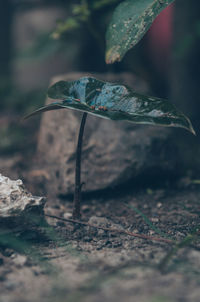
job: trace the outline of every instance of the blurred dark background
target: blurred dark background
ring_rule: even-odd
[[[34,151],[39,123],[39,118],[25,125],[20,120],[26,114],[44,103],[47,88],[52,77],[59,74],[75,71],[104,72],[110,71],[114,72],[129,71],[137,75],[147,82],[149,86],[150,93],[160,97],[169,97],[184,113],[190,117],[198,135],[199,133],[199,85],[200,63],[199,59],[200,49],[200,0],[176,0],[174,4],[168,7],[155,21],[152,27],[139,44],[125,56],[122,62],[107,66],[104,61],[105,43],[105,32],[114,8],[120,1],[113,1],[113,4],[104,6],[92,13],[86,23],[84,18],[88,12],[77,12],[81,1],[53,0],[0,0],[0,97],[0,156],[9,156],[20,152],[24,154]],[[186,134],[183,139],[188,141],[189,147],[191,138]],[[195,144],[199,141],[197,137]]]

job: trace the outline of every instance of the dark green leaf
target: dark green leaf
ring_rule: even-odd
[[[106,36],[107,45],[106,56],[106,61],[108,64],[113,63],[117,61],[121,61],[126,52],[137,44],[150,27],[152,23],[158,14],[171,3],[175,0],[127,0],[119,4],[113,14]]]
[[[166,100],[139,94],[134,92],[129,88],[127,86],[100,81],[92,77],[83,77],[76,81],[68,82],[62,81],[58,82],[49,88],[48,95],[50,98],[62,100],[48,105],[41,108],[29,115],[28,117],[34,115],[39,112],[65,108],[69,108],[90,113],[97,116],[113,120],[125,120],[131,122],[136,123],[166,126],[181,127],[186,129],[194,133],[192,126],[188,118],[176,109],[171,103]]]

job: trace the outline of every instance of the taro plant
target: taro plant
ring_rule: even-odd
[[[84,112],[83,113],[77,144],[76,157],[75,180],[73,218],[78,220],[81,216],[80,212],[81,194],[81,159],[82,143],[85,125],[88,113],[103,118],[114,120],[124,120],[133,123],[185,128],[195,135],[194,130],[189,119],[179,111],[167,100],[140,94],[133,91],[128,86],[101,81],[92,77],[84,77],[74,81],[68,82],[64,81],[60,81],[51,86],[48,91],[48,97],[58,100],[35,111],[26,117],[29,117],[41,112],[69,108]],[[155,18],[163,9],[173,2],[173,0],[128,0],[122,1],[108,0],[94,1],[89,6],[89,1],[84,0],[76,9],[78,12],[77,27],[80,22],[85,22],[89,17],[90,13],[89,9],[94,10],[110,3],[120,2],[113,14],[106,36],[107,45],[106,54],[106,63],[113,63],[122,59],[126,52],[136,44],[142,37],[148,29]],[[69,30],[66,24],[64,29]],[[85,17],[81,18],[82,13]]]
[[[84,112],[82,118],[78,139],[76,154],[75,186],[74,197],[73,219],[80,218],[81,186],[81,156],[83,136],[87,113],[95,115],[99,117],[115,120],[123,120],[139,124],[145,124],[165,126],[180,127],[187,129],[194,134],[195,133],[189,119],[175,108],[171,103],[166,100],[139,94],[133,91],[126,86],[122,85],[105,82],[98,80],[93,77],[83,77],[76,81],[69,82],[59,81],[49,88],[48,95],[51,98],[63,101],[54,102],[35,111],[28,116],[29,117],[41,112],[66,108],[78,110]]]

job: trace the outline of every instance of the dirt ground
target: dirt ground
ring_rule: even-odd
[[[198,182],[194,185],[191,180],[184,179],[173,186],[164,184],[162,188],[143,188],[131,190],[125,194],[113,191],[95,196],[84,196],[82,207],[82,219],[95,225],[138,233],[156,237],[167,237],[182,243],[178,245],[132,237],[124,234],[76,225],[50,218],[46,218],[50,227],[47,240],[31,238],[26,241],[37,253],[37,257],[28,249],[21,252],[13,248],[3,245],[0,250],[0,302],[27,302],[44,301],[48,302],[77,301],[89,302],[108,301],[175,302],[200,301],[200,243],[197,230],[200,225],[199,208],[200,204],[199,200],[200,194]],[[48,200],[45,209],[46,214],[67,218],[71,218],[72,204],[71,197],[60,200]],[[20,173],[20,156],[1,159],[1,172],[15,179]]]
[[[83,196],[82,207],[82,216],[83,220],[99,227],[114,229],[161,238],[168,238],[177,242],[172,244],[161,241],[142,239],[118,232],[106,231],[92,227],[68,223],[60,220],[45,217],[47,223],[44,227],[40,225],[31,233],[20,234],[14,229],[6,229],[6,241],[0,232],[0,302],[29,302],[42,301],[47,302],[82,301],[96,302],[100,301],[163,302],[200,302],[200,243],[199,239],[200,219],[200,182],[189,177],[180,179],[175,183],[167,181],[156,187],[145,185],[138,187],[120,188]],[[37,136],[34,134],[24,150],[0,156],[0,173],[13,179],[21,178],[30,192],[36,195],[42,195],[44,175],[37,176],[37,182],[34,181],[34,176],[29,168],[31,163]],[[46,200],[45,214],[54,215],[64,218],[71,218],[72,206],[72,196]],[[10,245],[9,238],[16,244]]]

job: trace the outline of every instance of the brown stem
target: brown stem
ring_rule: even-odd
[[[75,178],[75,184],[74,195],[73,214],[73,219],[80,219],[81,215],[80,211],[81,195],[81,161],[82,145],[84,130],[85,125],[87,116],[87,113],[84,112],[82,116],[78,139],[76,153],[76,159]]]
[[[69,219],[58,217],[59,216],[45,214],[46,217],[48,217],[66,222],[73,223],[94,228],[99,229],[110,232],[119,233],[138,238],[148,240],[160,242],[166,242],[164,243],[172,244],[176,243],[175,241],[168,239],[160,237],[161,238],[157,237],[150,236],[143,234],[139,234],[133,233],[129,231],[117,229],[105,227],[103,227],[95,225],[82,221],[75,219]]]

